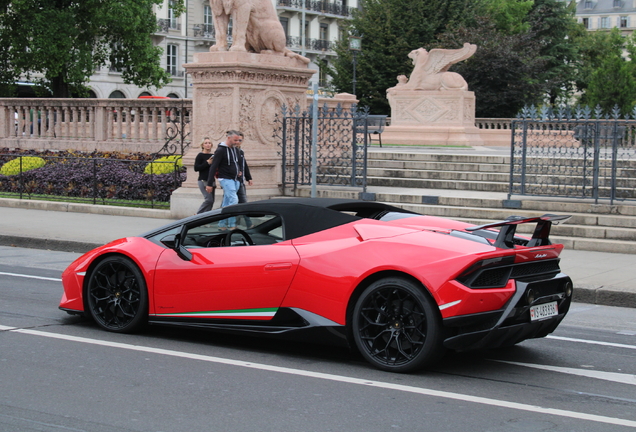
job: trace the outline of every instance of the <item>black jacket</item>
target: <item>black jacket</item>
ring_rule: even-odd
[[[219,145],[214,154],[213,162],[210,167],[208,181],[209,185],[215,176],[221,179],[229,179],[236,180],[242,183],[245,180],[250,181],[252,178],[242,150],[235,148],[230,148],[224,142]]]

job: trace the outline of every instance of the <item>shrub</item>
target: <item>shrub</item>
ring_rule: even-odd
[[[4,164],[0,169],[0,174],[6,176],[18,175],[21,171],[24,172],[43,167],[47,162],[43,159],[38,157],[28,156],[24,156],[9,161]]]
[[[171,173],[176,171],[180,171],[182,164],[181,155],[172,155],[170,156],[162,157],[150,163],[145,167],[144,172],[146,174],[166,174]]]

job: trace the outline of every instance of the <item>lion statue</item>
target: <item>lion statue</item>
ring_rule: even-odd
[[[216,42],[209,51],[228,51],[227,33],[230,16],[233,20],[232,37],[232,45],[229,51],[237,51],[284,55],[291,58],[295,58],[308,65],[310,60],[286,48],[286,37],[271,0],[210,0],[210,4],[214,21]]]
[[[447,49],[434,49],[429,52],[425,49],[421,48],[411,51],[408,56],[413,62],[414,68],[409,79],[402,75],[398,76],[398,84],[386,91],[397,89],[403,90],[468,90],[468,85],[461,75],[453,72],[448,72],[449,67],[454,64],[470,57],[475,53],[477,46],[473,44],[465,43],[463,48],[453,50]]]

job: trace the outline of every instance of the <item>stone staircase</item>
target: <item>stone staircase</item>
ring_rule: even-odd
[[[395,150],[397,151],[369,151],[367,198],[392,204],[416,212],[479,224],[502,220],[511,215],[528,216],[538,216],[546,213],[569,214],[573,217],[561,225],[553,226],[551,238],[554,242],[563,243],[567,249],[636,254],[636,201],[615,201],[613,206],[600,200],[597,205],[591,200],[521,196],[514,195],[508,200],[509,157],[501,152],[494,154],[421,153]],[[361,188],[331,187],[320,187],[317,195],[325,197],[359,198]],[[522,225],[518,232],[530,233],[534,226]],[[301,188],[296,195],[310,196],[310,188]]]

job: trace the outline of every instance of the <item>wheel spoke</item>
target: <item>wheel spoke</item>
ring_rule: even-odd
[[[426,338],[427,324],[426,316],[418,300],[409,291],[398,286],[387,286],[372,292],[364,301],[361,306],[358,317],[358,334],[361,341],[370,356],[380,363],[390,366],[402,365],[410,362],[419,354],[424,347]]]

